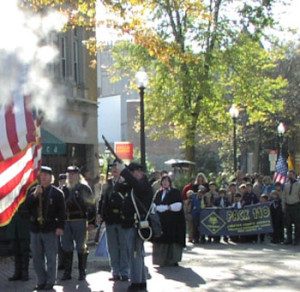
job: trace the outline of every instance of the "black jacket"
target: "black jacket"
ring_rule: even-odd
[[[49,232],[53,231],[58,228],[63,229],[66,216],[65,209],[65,204],[63,192],[54,186],[51,185],[44,189],[42,195],[41,193],[42,207],[43,223],[39,223],[38,220],[39,196],[35,197],[33,194],[35,188],[32,189],[26,201],[30,216],[30,230],[35,233],[42,232]]]
[[[107,224],[122,224],[124,220],[123,210],[123,206],[125,198],[127,195],[128,190],[129,192],[129,187],[126,183],[122,182],[118,182],[114,183],[112,179],[109,179],[105,185],[103,186],[103,190],[101,196],[98,207],[98,213],[105,222]]]
[[[155,201],[156,206],[161,205],[170,205],[178,202],[182,203],[182,208],[179,212],[168,211],[170,210],[157,214],[159,214],[163,232],[161,237],[153,241],[168,244],[177,243],[183,246],[185,246],[186,227],[185,222],[185,218],[183,208],[183,203],[179,189],[171,188],[167,192],[164,198],[162,199],[163,190],[159,190],[156,194]]]
[[[217,207],[221,207],[221,203],[222,197],[218,197],[214,200],[214,204],[213,205]],[[229,207],[230,205],[229,199],[227,197],[223,197],[223,201],[224,207]]]
[[[146,175],[140,180],[136,179],[127,168],[122,170],[121,175],[129,186],[135,196],[138,209],[142,220],[145,218],[146,214],[150,207],[152,201],[153,195],[152,187],[147,178]],[[131,197],[131,191],[125,198],[123,208],[123,212],[126,222],[127,228],[130,224],[132,227],[134,223],[135,211]]]

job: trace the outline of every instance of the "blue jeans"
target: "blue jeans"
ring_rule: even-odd
[[[107,223],[106,227],[107,237],[108,250],[110,255],[110,260],[112,271],[113,276],[129,276],[129,252],[127,243],[128,239],[129,229],[122,228],[120,224],[114,224],[108,225]]]
[[[33,264],[36,274],[37,274],[38,284],[44,284],[48,283],[49,284],[54,285],[55,283],[57,272],[57,265],[56,267],[57,259],[57,237],[54,232],[42,233],[43,232],[35,233],[31,232],[31,248],[33,260]]]
[[[144,262],[145,251],[144,250],[144,242],[139,236],[136,228],[130,228],[128,231],[128,240],[130,259],[130,278],[132,283],[146,283],[146,270]]]

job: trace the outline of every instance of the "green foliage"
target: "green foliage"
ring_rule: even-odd
[[[207,173],[218,173],[221,169],[221,162],[219,156],[218,151],[215,146],[213,150],[212,147],[214,145],[204,145],[202,144],[196,148],[196,159],[195,159],[197,171]]]
[[[197,142],[208,143],[215,141],[228,141],[229,131],[233,125],[227,111],[232,103],[236,103],[244,117],[243,126],[267,121],[284,107],[280,97],[287,82],[281,77],[273,74],[274,68],[283,55],[281,51],[264,49],[261,41],[268,39],[264,31],[275,24],[272,12],[273,4],[280,0],[257,0],[249,1],[213,0],[209,1],[193,0],[164,0],[160,1],[150,0],[104,0],[104,4],[108,10],[118,17],[106,21],[109,26],[130,37],[130,41],[117,42],[112,50],[116,65],[110,71],[115,80],[127,76],[133,80],[135,73],[143,66],[149,74],[150,83],[145,95],[145,112],[146,124],[155,139],[163,135],[182,139],[187,159],[195,160],[195,146]],[[65,11],[70,17],[69,24],[91,26],[95,23],[94,1],[56,1],[28,0],[33,6],[49,5]],[[95,46],[89,45],[91,50]],[[136,86],[132,83],[132,89]]]
[[[156,25],[149,28],[140,20],[137,25],[131,25],[131,32],[134,38],[134,42],[118,42],[113,49],[113,56],[116,62],[113,72],[114,76],[123,74],[132,78],[140,67],[146,68],[150,78],[150,83],[145,96],[147,126],[154,138],[164,135],[181,139],[186,149],[195,147],[197,140],[208,143],[215,140],[228,140],[228,133],[231,128],[231,120],[228,114],[228,109],[232,103],[236,103],[247,118],[246,124],[252,124],[268,120],[271,114],[282,110],[283,104],[280,98],[283,89],[286,85],[286,81],[281,77],[274,77],[272,73],[278,61],[282,59],[283,55],[281,51],[269,51],[263,48],[260,41],[264,29],[273,25],[271,7],[275,1],[270,1],[259,8],[257,0],[250,4],[245,3],[240,10],[240,25],[230,26],[232,22],[225,16],[221,1],[212,1],[210,7],[205,6],[203,1],[160,1],[145,1],[144,5],[151,5],[155,8],[151,18]],[[194,161],[193,151],[186,154],[186,158]],[[136,8],[135,1],[129,1],[132,7]],[[196,2],[199,7],[195,9]]]
[[[185,173],[177,176],[176,176],[173,182],[174,187],[175,187],[181,191],[182,191],[185,185],[192,181],[193,181],[194,177],[195,176],[187,173]]]

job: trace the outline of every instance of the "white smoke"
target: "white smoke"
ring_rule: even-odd
[[[36,13],[31,13],[20,8],[17,0],[2,0],[0,3],[0,34],[1,38],[0,45],[0,104],[3,104],[10,100],[13,93],[17,91],[25,95],[30,94],[32,97],[32,105],[45,112],[45,118],[54,119],[58,108],[61,107],[64,100],[61,95],[57,85],[53,86],[50,69],[53,65],[58,55],[58,51],[52,40],[53,32],[61,30],[67,21],[67,17],[55,11],[50,11],[46,14],[40,15]]]

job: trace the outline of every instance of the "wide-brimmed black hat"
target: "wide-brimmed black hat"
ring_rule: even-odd
[[[144,171],[144,169],[142,165],[138,163],[134,162],[133,162],[129,164],[127,168],[131,171],[140,170]]]
[[[65,172],[70,173],[80,173],[80,171],[79,167],[75,166],[68,166],[67,169],[67,171]]]
[[[53,174],[53,171],[51,167],[45,166],[41,166],[40,172],[43,173],[41,172],[46,173],[47,173],[51,175]]]

